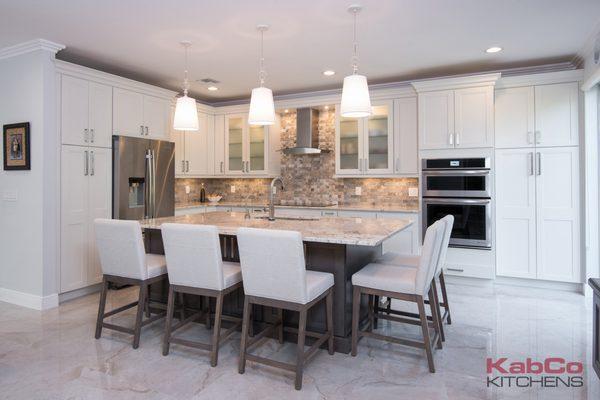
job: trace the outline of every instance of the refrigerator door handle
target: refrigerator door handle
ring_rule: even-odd
[[[84,176],[87,176],[89,172],[89,165],[88,154],[88,150],[84,151]]]
[[[152,209],[151,198],[151,191],[152,169],[151,161],[152,157],[152,151],[147,148],[145,158],[145,197],[144,202],[145,208],[145,212],[144,218],[151,218]]]
[[[152,218],[156,218],[157,214],[156,205],[156,163],[155,150],[152,150]]]

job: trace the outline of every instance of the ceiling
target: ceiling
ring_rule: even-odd
[[[210,102],[247,98],[258,80],[259,36],[255,28],[257,24],[270,24],[265,36],[265,57],[268,86],[277,94],[340,87],[343,77],[351,71],[352,35],[352,16],[345,10],[354,0],[318,0],[308,1],[254,0],[250,1],[148,0],[58,0],[52,1],[0,0],[0,48],[36,38],[44,38],[68,46],[57,55],[62,59],[179,91],[183,73],[183,51],[179,44],[180,40],[191,40],[189,68],[192,94],[199,99]],[[360,72],[367,75],[371,84],[434,76],[572,61],[590,35],[598,29],[600,18],[600,0],[359,0],[364,8],[358,19],[359,62]],[[217,92],[209,92],[206,85],[194,81],[210,77],[221,82]],[[496,54],[486,54],[483,50],[494,45],[502,46],[505,50]],[[324,69],[335,69],[336,75],[327,78],[321,74]]]

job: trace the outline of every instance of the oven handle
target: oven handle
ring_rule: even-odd
[[[490,174],[490,170],[425,170],[422,172],[424,176],[429,175],[435,176],[452,175],[467,175],[482,176],[486,176]]]
[[[423,198],[423,203],[442,204],[464,204],[485,205],[491,203],[491,199],[475,199],[453,198]]]

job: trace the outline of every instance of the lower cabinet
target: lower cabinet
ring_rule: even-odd
[[[382,212],[377,214],[377,218],[380,219],[392,218],[407,219],[413,221],[412,225],[383,242],[382,252],[393,252],[402,254],[415,255],[420,254],[419,222],[419,213]]]
[[[97,218],[111,218],[111,200],[112,188],[111,184],[112,154],[110,149],[63,145],[61,151],[61,239],[60,262],[60,292],[62,293],[99,283],[102,278],[101,268],[95,245],[94,228],[93,221]]]

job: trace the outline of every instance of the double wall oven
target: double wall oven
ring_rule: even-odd
[[[454,159],[422,159],[422,189],[423,235],[428,226],[449,213],[455,217],[449,245],[453,247],[484,249],[491,249],[492,243],[492,232],[490,158],[458,158]]]

